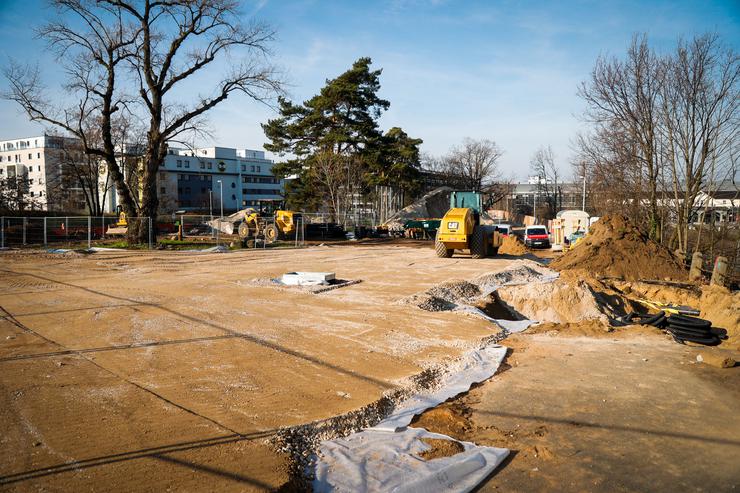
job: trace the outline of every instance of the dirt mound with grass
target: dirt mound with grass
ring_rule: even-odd
[[[548,265],[557,271],[575,270],[587,272],[597,276],[616,277],[628,280],[647,279],[664,279],[685,280],[688,273],[668,249],[650,239],[634,225],[630,221],[625,215],[605,215],[592,226],[587,236],[571,250]]]
[[[504,238],[500,247],[498,251],[499,254],[508,255],[523,255],[527,253],[527,249],[524,244],[520,241],[518,237],[514,235],[509,235]]]

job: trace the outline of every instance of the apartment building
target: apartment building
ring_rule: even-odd
[[[85,209],[84,197],[81,189],[75,186],[73,182],[65,181],[64,150],[74,140],[65,137],[43,135],[39,136],[0,141],[0,180],[8,187],[16,187],[24,197],[24,202],[29,209],[80,211]]]
[[[169,146],[166,157],[157,174],[157,187],[161,213],[169,213],[179,210],[189,211],[194,210],[206,211],[212,206],[214,211],[220,211],[222,197],[224,211],[233,211],[257,205],[258,201],[267,199],[278,200],[283,199],[284,189],[284,181],[272,175],[273,161],[266,159],[263,151],[220,147],[209,147],[192,149]],[[106,204],[106,211],[113,212],[116,206],[116,193],[111,193]]]

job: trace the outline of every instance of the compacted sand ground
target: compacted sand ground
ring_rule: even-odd
[[[431,249],[376,245],[206,254],[171,252],[104,252],[87,255],[13,251],[0,253],[0,390],[0,487],[15,490],[118,490],[161,491],[168,488],[193,491],[277,487],[287,480],[286,458],[272,451],[265,442],[279,427],[300,424],[350,411],[372,402],[403,379],[421,371],[425,364],[456,356],[496,330],[484,320],[451,313],[428,313],[414,307],[394,305],[398,299],[449,279],[462,279],[505,267],[511,260],[436,259]],[[297,270],[330,271],[361,283],[317,295],[269,287],[251,281]]]
[[[437,259],[430,248],[382,244],[201,255],[183,252],[105,252],[89,255],[10,251],[0,255],[0,491],[240,491],[277,489],[288,480],[288,460],[267,443],[278,428],[334,416],[366,405],[429,364],[454,357],[496,331],[490,322],[453,312],[429,312],[396,301],[445,281],[468,280],[511,264],[513,257]],[[587,337],[536,333],[517,335],[503,342],[513,348],[498,376],[422,416],[417,425],[477,443],[512,448],[512,456],[482,487],[482,491],[687,491],[725,491],[740,484],[740,425],[735,414],[740,398],[740,367],[721,370],[694,363],[697,350],[673,343],[655,329]],[[339,277],[363,282],[320,294],[270,287],[263,280],[294,270],[333,271]]]

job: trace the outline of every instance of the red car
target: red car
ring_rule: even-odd
[[[535,225],[531,226],[526,226],[524,237],[524,242],[527,247],[541,247],[546,248],[550,247],[550,241],[546,226],[542,225]]]

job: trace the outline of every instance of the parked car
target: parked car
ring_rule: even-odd
[[[526,247],[541,247],[546,248],[550,246],[550,240],[546,226],[542,225],[534,225],[532,226],[526,226],[524,234],[524,242]]]
[[[502,236],[509,236],[511,233],[511,225],[509,224],[496,224],[495,226],[497,230],[501,233]]]

